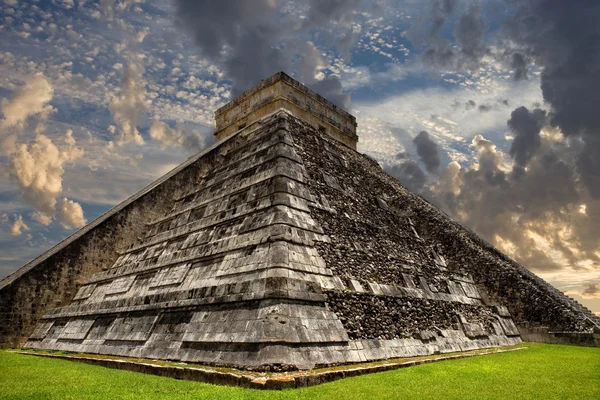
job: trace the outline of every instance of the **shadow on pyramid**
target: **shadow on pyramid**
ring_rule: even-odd
[[[280,72],[217,111],[217,144],[187,162],[128,203],[127,207],[144,201],[165,182],[177,182],[162,205],[163,213],[136,213],[138,224],[144,224],[141,236],[116,256],[115,262],[85,279],[68,305],[46,311],[29,338],[27,347],[181,361],[256,370],[287,370],[514,345],[521,342],[520,333],[508,309],[521,322],[533,321],[581,331],[592,328],[588,311],[506,257],[383,172],[374,160],[356,152],[355,118]],[[558,315],[549,305],[558,304],[569,312]],[[102,221],[86,229],[98,229]]]

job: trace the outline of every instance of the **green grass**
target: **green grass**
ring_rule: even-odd
[[[554,345],[530,344],[526,350],[435,363],[341,380],[323,385],[277,392],[215,386],[93,366],[75,362],[16,354],[6,351],[0,351],[0,399],[251,399],[263,398],[272,399],[390,399],[394,398],[415,399],[591,399],[600,399],[600,349]]]

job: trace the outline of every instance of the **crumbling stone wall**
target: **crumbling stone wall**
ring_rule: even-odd
[[[460,304],[413,298],[400,298],[382,297],[364,293],[345,293],[333,291],[327,291],[328,306],[339,317],[347,332],[350,339],[395,339],[419,337],[419,332],[457,329],[451,325],[459,323],[457,314],[461,315],[472,323],[481,323],[488,331],[493,332],[492,323],[497,321],[490,307],[479,305]]]
[[[174,200],[191,187],[195,185],[212,163],[229,148],[229,142],[214,151],[208,150],[202,160],[198,160],[199,154],[189,161],[171,179],[163,179],[159,184],[144,189],[98,219],[103,221],[97,225],[93,222],[66,240],[20,269],[0,282],[0,347],[17,347],[24,344],[40,317],[48,310],[69,304],[83,282],[93,274],[110,268],[117,259],[120,252],[137,242],[139,237],[143,236],[147,229],[146,224],[169,211],[174,204]]]
[[[425,234],[441,243],[444,253],[448,255],[450,269],[467,271],[472,274],[475,280],[485,287],[491,300],[507,306],[516,322],[520,324],[535,323],[560,331],[591,331],[594,326],[593,321],[600,323],[595,315],[589,310],[564,294],[494,248],[485,241],[456,223],[440,225],[441,216],[433,216],[419,221],[419,229]],[[415,212],[426,212],[430,205],[424,205]]]
[[[502,253],[419,196],[407,190],[395,179],[385,173],[372,159],[348,149],[323,136],[309,134],[301,124],[296,124],[297,140],[310,180],[311,191],[325,199],[338,214],[334,217],[323,211],[315,210],[312,215],[323,227],[326,234],[335,238],[331,243],[318,243],[317,248],[329,267],[346,282],[351,279],[403,285],[405,274],[410,272],[434,282],[454,274],[472,277],[490,305],[496,304],[507,306],[516,323],[548,326],[551,330],[590,332],[600,321],[591,311],[559,291]],[[386,314],[385,306],[377,312],[382,321],[395,317]],[[373,329],[369,326],[375,321],[367,320],[362,326],[363,333]],[[435,256],[442,256],[443,262],[439,263]],[[437,290],[448,291],[442,284]]]

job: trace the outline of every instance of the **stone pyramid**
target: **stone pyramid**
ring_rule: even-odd
[[[355,118],[281,72],[246,92],[216,112],[218,142],[121,207],[119,212],[144,201],[168,182],[175,182],[161,199],[162,214],[129,211],[145,226],[130,246],[119,250],[115,261],[85,279],[68,305],[46,311],[29,337],[27,347],[182,361],[259,370],[307,369],[319,366],[513,345],[522,341],[508,308],[521,321],[535,321],[577,331],[591,328],[587,311],[453,221],[381,170],[377,163],[356,151]],[[91,232],[109,222],[102,220],[87,230]]]

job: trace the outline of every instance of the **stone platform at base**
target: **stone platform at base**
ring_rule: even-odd
[[[17,351],[14,353],[49,358],[70,360],[103,367],[143,373],[183,380],[187,380],[227,386],[237,386],[246,388],[268,390],[279,390],[312,386],[334,381],[345,378],[367,374],[392,370],[440,361],[467,358],[482,355],[489,355],[527,349],[527,346],[519,345],[511,348],[496,348],[422,357],[391,359],[378,362],[358,364],[350,364],[308,371],[299,371],[275,373],[251,372],[234,369],[203,367],[190,364],[184,366],[180,363],[162,361],[121,358],[101,355],[77,354],[63,354],[52,352],[26,351]]]

